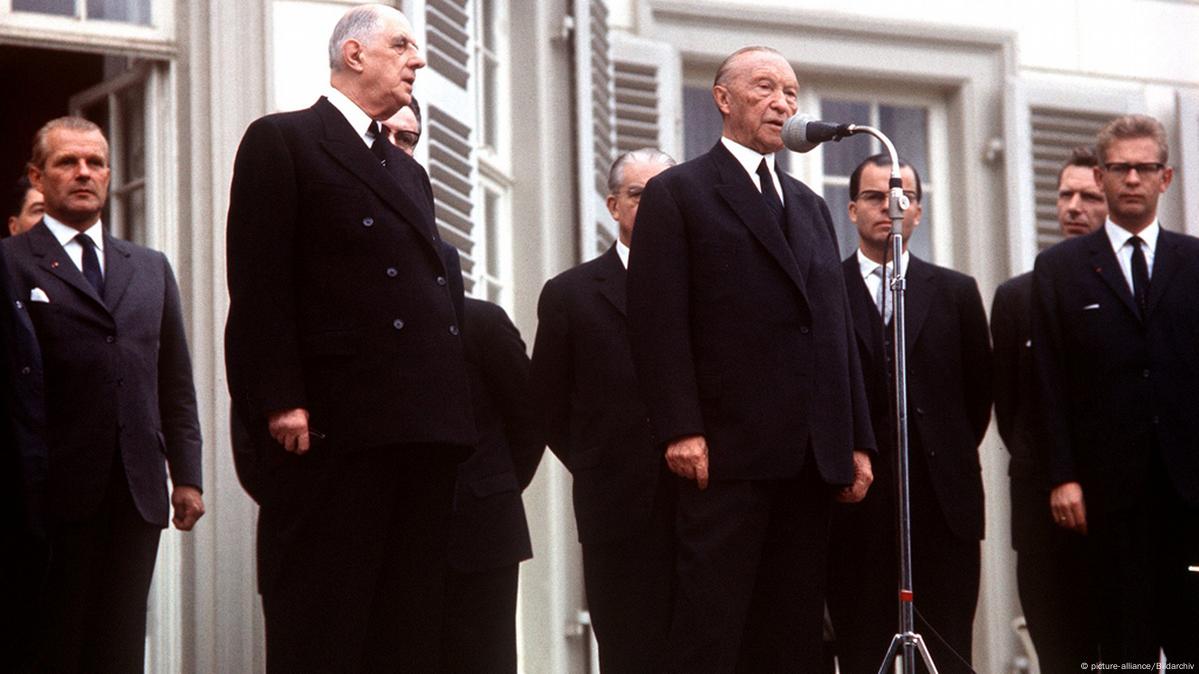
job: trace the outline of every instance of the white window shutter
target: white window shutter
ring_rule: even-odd
[[[672,45],[616,32],[612,38],[614,69],[614,86],[616,141],[616,154],[645,147],[656,147],[680,161],[683,147],[682,139],[681,72],[678,53]]]
[[[1199,235],[1199,91],[1191,90],[1184,91],[1180,90],[1177,95],[1178,120],[1179,128],[1177,147],[1181,148],[1177,159],[1172,159],[1171,164],[1175,166],[1175,179],[1181,182],[1184,222],[1177,229],[1192,235]]]
[[[1058,78],[1011,77],[1008,82],[1005,104],[1005,166],[1008,186],[1009,264],[1013,274],[1030,269],[1037,253],[1061,240],[1056,216],[1057,174],[1073,148],[1080,145],[1094,146],[1097,133],[1106,122],[1119,115],[1145,111],[1145,93],[1142,87],[1134,85],[1101,89]]]
[[[418,35],[423,31],[424,39],[422,43],[428,67],[418,73],[416,95],[421,105],[424,129],[416,158],[427,168],[435,197],[437,225],[442,238],[459,249],[466,293],[471,294],[477,281],[475,213],[478,163],[473,135],[477,106],[477,88],[472,76],[474,72],[472,35],[475,0],[415,0],[408,9]]]
[[[573,0],[576,121],[576,138],[579,239],[580,260],[588,260],[607,249],[616,240],[616,225],[607,214],[605,205],[607,172],[614,155],[615,140],[614,95],[613,85],[614,77],[607,19],[608,11],[603,0]]]

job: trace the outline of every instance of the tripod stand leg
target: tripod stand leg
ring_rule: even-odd
[[[919,634],[914,634],[914,641],[926,666],[929,671],[929,674],[939,674],[928,649],[923,639]]]
[[[898,654],[900,648],[904,641],[904,637],[900,634],[896,634],[891,641],[887,652],[877,674],[888,674],[889,666],[893,666],[895,658]]]

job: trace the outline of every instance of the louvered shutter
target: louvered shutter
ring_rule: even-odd
[[[607,172],[614,157],[615,137],[613,71],[607,21],[608,11],[603,0],[573,0],[574,34],[577,175],[580,260],[588,260],[607,249],[616,239],[617,227],[607,213],[605,204]]]
[[[1113,115],[1061,110],[1048,107],[1032,106],[1029,113],[1031,134],[1033,191],[1035,208],[1036,247],[1039,252],[1063,240],[1057,217],[1058,174],[1062,166],[1069,158],[1074,148],[1080,146],[1094,146],[1097,133]]]
[[[418,73],[418,93],[424,117],[424,137],[418,149],[418,159],[427,166],[435,197],[437,223],[441,237],[459,249],[466,292],[471,295],[477,282],[476,258],[478,234],[475,230],[477,167],[473,136],[477,97],[472,81],[473,65],[472,24],[475,0],[426,0],[413,3],[412,16],[423,19],[424,39],[428,68]]]
[[[645,147],[654,147],[661,150],[681,161],[682,137],[680,67],[677,52],[670,45],[616,32],[612,40],[614,59],[614,88],[616,140],[616,154]]]
[[[1171,164],[1181,168],[1175,169],[1175,180],[1181,182],[1183,205],[1183,222],[1175,229],[1193,235],[1199,235],[1199,169],[1199,139],[1199,91],[1178,91],[1177,98],[1179,133],[1177,158],[1171,153]]]
[[[1005,166],[1008,188],[1009,266],[1013,274],[1030,269],[1037,253],[1060,240],[1056,217],[1057,173],[1074,146],[1093,145],[1098,131],[1106,122],[1119,115],[1145,111],[1144,89],[1133,85],[1119,88],[1099,89],[1066,85],[1057,79],[1009,78],[1005,105]]]

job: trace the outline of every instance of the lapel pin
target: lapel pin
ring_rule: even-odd
[[[1098,266],[1097,265],[1094,269],[1096,273],[1102,273],[1102,267]]]
[[[52,260],[50,264],[51,268],[56,268],[60,265],[59,264],[58,260]]]

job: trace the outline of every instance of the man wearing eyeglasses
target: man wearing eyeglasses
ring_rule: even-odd
[[[911,203],[904,212],[901,268],[906,276],[905,331],[908,350],[908,417],[913,569],[916,605],[923,619],[917,623],[941,672],[969,672],[980,569],[980,543],[983,533],[983,495],[978,448],[989,424],[991,400],[991,359],[986,314],[973,278],[923,261],[906,250],[922,216],[922,186],[915,168],[900,160],[904,194]],[[839,504],[834,508],[830,546],[829,608],[835,633],[840,671],[845,674],[876,673],[897,626],[898,550],[896,543],[896,460],[892,348],[894,308],[888,280],[892,270],[888,189],[892,162],[881,153],[866,159],[851,173],[849,215],[859,231],[860,248],[842,263],[842,269],[849,295],[873,427],[879,447],[874,486],[859,504]]]
[[[1049,512],[1047,467],[1036,452],[1035,434],[1041,431],[1034,422],[1038,407],[1031,335],[1032,271],[1008,279],[996,290],[991,313],[995,377],[995,414],[1001,438],[1012,459],[1009,463],[1012,545],[1017,554],[1017,579],[1021,606],[1042,672],[1067,672],[1084,662],[1095,662],[1097,644],[1088,609],[1092,601],[1086,578],[1087,561],[1086,540],[1081,534],[1055,526]],[[1106,197],[1093,171],[1100,161],[1090,147],[1077,147],[1059,172],[1057,214],[1061,234],[1066,238],[1085,235],[1102,228],[1107,215]]]
[[[422,135],[422,119],[421,110],[416,98],[414,96],[407,105],[403,107],[388,119],[381,124],[387,135],[388,140],[410,156],[414,155],[416,147]]]
[[[1100,231],[1060,243],[1039,255],[1034,268],[1033,354],[1046,432],[1037,438],[1051,478],[1050,508],[1056,524],[1087,536],[1101,653],[1105,663],[1132,663],[1151,669],[1163,649],[1169,663],[1199,663],[1199,574],[1187,569],[1199,563],[1199,239],[1165,230],[1157,217],[1158,200],[1172,182],[1165,131],[1157,119],[1130,114],[1111,121],[1098,135],[1099,166],[1094,173],[1107,198],[1108,217]]]

